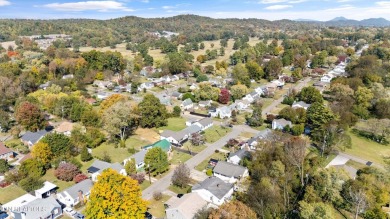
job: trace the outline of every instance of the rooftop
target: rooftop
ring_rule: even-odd
[[[0,155],[7,154],[12,152],[12,150],[11,150],[5,146],[1,141],[0,143]]]
[[[165,151],[166,152],[170,151],[171,143],[165,139],[162,140],[158,141],[152,144],[142,147],[142,149],[147,149],[151,148],[158,147]],[[169,131],[171,130],[166,130]]]
[[[83,194],[84,194],[90,191],[93,185],[93,183],[91,179],[86,179],[68,188],[61,193],[67,192],[72,198],[76,199],[79,195],[79,191],[83,192]]]
[[[219,174],[229,177],[239,178],[240,177],[245,173],[246,169],[245,167],[226,162],[227,161],[219,161],[218,163],[213,170],[213,172]]]
[[[193,191],[197,190],[204,189],[210,192],[215,196],[220,199],[224,197],[233,187],[233,184],[227,183],[226,183],[217,177],[209,177],[203,181],[193,186],[192,189]]]
[[[173,209],[174,209],[180,212],[182,217],[186,219],[192,219],[198,210],[202,208],[207,205],[207,203],[199,194],[195,193],[188,193],[190,194],[186,194],[182,197],[181,198],[173,197],[166,202],[166,204],[170,207],[166,210]]]

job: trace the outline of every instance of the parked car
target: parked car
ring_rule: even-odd
[[[85,216],[78,212],[75,212],[77,213],[73,215],[73,218],[78,219],[84,219],[85,217]]]
[[[5,212],[0,212],[0,219],[5,219],[9,217],[9,215]]]
[[[184,196],[184,194],[179,194],[178,193],[177,198],[180,198]]]
[[[153,215],[148,212],[145,212],[145,219],[153,219]]]
[[[63,210],[63,212],[71,216],[75,215],[77,212],[73,210],[73,209],[69,207],[65,207]]]

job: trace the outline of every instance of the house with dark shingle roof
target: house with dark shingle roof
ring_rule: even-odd
[[[231,163],[230,163],[223,161],[219,161],[213,170],[214,176],[215,176],[226,182],[233,183],[237,182],[239,180],[248,176],[249,174],[248,169],[245,167]]]
[[[226,201],[230,200],[234,191],[234,185],[230,183],[227,183],[217,177],[210,177],[192,187],[192,192],[195,193],[199,193],[197,194],[203,198],[203,200],[204,200],[208,202],[219,206],[226,202]]]
[[[182,130],[177,132],[169,130],[164,130],[160,135],[160,139],[163,140],[165,139],[173,144],[177,145],[181,145],[182,142],[188,139],[191,135],[195,133],[199,133],[202,130],[200,126],[194,124]]]
[[[91,179],[86,179],[76,184],[57,194],[57,197],[59,201],[69,207],[72,207],[76,205],[81,201],[83,201],[87,200],[90,194],[91,189],[93,185],[93,183]]]
[[[0,143],[0,159],[3,159],[7,160],[13,157],[13,153],[14,155],[13,151],[8,148],[1,142]]]
[[[29,131],[24,134],[21,138],[21,141],[26,145],[30,147],[31,147],[37,143],[40,140],[47,134],[51,132],[46,130],[45,130],[41,130],[36,132],[31,132]]]

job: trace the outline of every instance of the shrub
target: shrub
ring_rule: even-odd
[[[135,174],[131,174],[130,177],[133,179],[138,181],[138,184],[142,184],[145,180],[145,174],[143,173],[139,173]]]
[[[28,192],[30,192],[36,190],[43,187],[43,181],[38,178],[29,176],[29,177],[23,179],[19,181],[18,185],[23,189]]]
[[[74,182],[77,183],[78,183],[84,180],[88,179],[88,178],[85,174],[79,173],[81,174],[77,174],[73,179]]]
[[[72,181],[76,175],[80,173],[80,171],[76,165],[69,163],[61,163],[55,171],[54,174],[59,180],[66,181]]]
[[[0,173],[4,173],[8,171],[10,168],[10,167],[7,161],[3,159],[0,159]]]
[[[212,169],[208,169],[206,172],[207,177],[208,176],[212,176],[213,174],[213,173]]]
[[[161,192],[159,191],[155,191],[153,194],[153,198],[157,201],[161,200],[163,196]]]
[[[87,147],[84,146],[81,151],[81,161],[85,162],[89,161],[93,158],[92,156],[88,151]]]

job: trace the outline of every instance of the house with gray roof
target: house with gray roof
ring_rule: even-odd
[[[239,165],[241,161],[242,160],[246,158],[250,157],[250,152],[245,149],[241,149],[235,152],[230,154],[227,160],[228,163],[233,163],[231,164]]]
[[[285,126],[286,127],[287,126],[292,127],[292,122],[284,119],[274,119],[272,122],[272,129],[278,129],[283,130]]]
[[[191,99],[189,98],[188,98],[183,101],[182,102],[180,106],[183,110],[188,110],[192,108],[193,108],[193,103]]]
[[[204,118],[192,124],[197,125],[201,128],[202,132],[203,131],[213,126],[213,120],[211,118],[207,117],[208,118]]]
[[[96,182],[99,175],[105,170],[110,168],[125,176],[127,175],[125,170],[123,166],[121,164],[117,163],[112,164],[104,161],[96,160],[92,163],[92,164],[87,170],[91,175],[91,179]]]
[[[192,187],[192,193],[196,193],[204,199],[205,201],[213,204],[219,206],[226,202],[230,200],[234,191],[234,185],[230,183],[225,182],[219,178],[217,177],[210,177]]]
[[[231,107],[225,106],[221,106],[223,107],[220,107],[214,110],[214,109],[209,110],[209,113],[211,117],[218,117],[219,115],[219,118],[230,118],[231,116],[232,111]]]
[[[174,91],[171,96],[174,98],[179,99],[181,99],[183,95],[183,94],[177,91]]]
[[[171,143],[177,145],[181,145],[182,142],[188,139],[191,135],[195,133],[199,133],[202,130],[200,126],[196,124],[192,124],[194,125],[189,126],[182,130],[177,132],[169,130],[165,130],[160,134],[160,138],[161,140],[165,139]]]
[[[249,174],[248,169],[245,167],[231,163],[230,163],[223,161],[219,161],[213,170],[214,176],[215,176],[226,182],[233,183],[237,182],[239,180],[248,176]]]
[[[57,202],[55,198],[51,196],[45,199],[37,199],[29,203],[24,205],[19,208],[13,209],[11,212],[11,216],[16,219],[33,219],[50,218],[52,219],[61,217],[63,213],[62,210],[61,205]]]
[[[57,194],[57,199],[63,204],[64,204],[69,207],[72,207],[76,205],[81,201],[86,201],[88,198],[90,194],[91,189],[93,185],[93,183],[91,179],[86,179],[76,184]]]
[[[292,108],[302,108],[306,110],[312,105],[307,103],[306,103],[302,101],[298,101],[300,102],[295,102],[292,104]]]
[[[31,132],[29,131],[24,134],[21,138],[21,141],[26,145],[30,147],[31,147],[37,143],[40,140],[47,134],[51,132],[46,130],[45,130],[41,130],[36,132]]]
[[[145,165],[144,160],[145,156],[147,152],[147,150],[142,150],[134,154],[130,157],[124,160],[124,165],[126,165],[126,163],[132,159],[134,159],[135,163],[136,169],[142,168]]]
[[[211,106],[212,101],[210,100],[206,100],[208,101],[199,101],[198,105],[200,105],[198,106],[203,108]]]
[[[235,108],[238,110],[245,110],[250,107],[250,102],[246,100],[236,100],[235,103]]]

